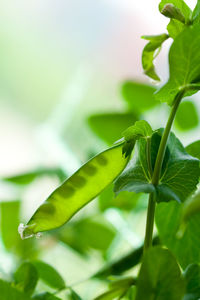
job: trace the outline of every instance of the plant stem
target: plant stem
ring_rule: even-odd
[[[146,229],[145,236],[143,252],[145,252],[150,246],[151,248],[152,243],[153,231],[154,221],[155,209],[156,203],[154,199],[154,193],[151,193],[149,196],[148,210],[147,213]]]
[[[183,97],[185,90],[184,90],[180,92],[175,99],[174,104],[172,108],[171,112],[169,116],[168,121],[163,134],[161,140],[159,147],[158,152],[156,159],[155,165],[152,178],[152,183],[153,185],[157,185],[159,182],[162,165],[164,157],[167,144],[167,142],[171,129],[176,113],[182,98],[184,98]]]
[[[151,179],[153,174],[153,173],[151,161],[151,137],[148,137],[146,141],[146,148],[147,162],[148,168],[150,175]]]
[[[171,129],[177,110],[185,92],[185,90],[181,90],[175,99],[171,112],[169,116],[168,121],[163,134],[161,140],[158,151],[152,177],[152,184],[155,186],[159,184],[160,175],[163,161],[167,144],[168,139]],[[151,193],[149,196],[148,210],[147,213],[146,229],[144,245],[144,252],[152,245],[152,241],[154,222],[155,209],[156,205],[155,193]]]

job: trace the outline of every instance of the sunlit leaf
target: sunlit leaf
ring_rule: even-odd
[[[135,113],[139,113],[139,114],[154,107],[159,103],[155,101],[154,96],[154,92],[156,91],[155,87],[145,84],[137,82],[131,81],[126,81],[122,86],[122,94],[125,101],[127,102],[129,109]]]
[[[21,230],[22,237],[32,236],[38,232],[53,229],[59,227],[65,223],[78,211],[85,205],[93,199],[108,185],[123,171],[129,159],[122,156],[122,150],[123,144],[119,144],[99,154],[93,158],[84,165],[51,194],[46,201],[38,209],[31,218],[26,226]]]
[[[106,143],[110,145],[114,143],[115,141],[120,139],[122,136],[122,132],[128,127],[134,124],[137,120],[137,116],[132,113],[106,113],[102,114],[98,114],[92,115],[88,118],[88,121],[89,125],[96,135],[106,142]]]
[[[168,247],[174,254],[183,268],[186,268],[189,264],[200,261],[200,218],[199,214],[194,215],[188,220],[187,225],[182,231],[180,226],[182,218],[183,205],[173,201],[169,203],[161,203],[157,206],[156,213],[156,223],[161,241],[164,245]]]
[[[33,293],[37,283],[38,279],[38,273],[36,269],[31,263],[27,262],[25,262],[18,268],[14,274],[14,283],[16,288],[21,291],[30,295]]]
[[[169,56],[169,60],[170,76],[168,82],[162,87],[157,91],[155,95],[156,99],[162,102],[166,102],[170,105],[172,105],[177,95],[180,91],[186,90],[185,96],[193,94],[198,91],[199,87],[200,77],[200,66],[199,62],[200,58],[200,34],[199,36],[200,29],[200,25],[196,24],[195,26],[189,27],[177,36],[170,49]],[[187,68],[185,67],[187,64]]]
[[[173,255],[167,249],[163,249],[159,247],[153,247],[145,254],[139,275],[138,279],[136,296],[135,300],[145,300],[149,299],[154,300],[181,300],[184,293],[185,284],[182,278],[180,269]]]

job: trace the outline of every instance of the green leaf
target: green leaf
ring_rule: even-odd
[[[19,220],[20,206],[20,202],[18,201],[8,201],[6,202],[0,202],[0,223],[1,237],[6,250],[10,251],[19,257],[21,257],[23,260],[27,258],[32,258],[36,257],[38,253],[36,245],[35,240],[28,240],[22,241],[19,236],[18,232]]]
[[[192,156],[197,158],[200,159],[200,140],[199,140],[197,141],[196,141],[190,144],[185,148],[188,153]]]
[[[61,241],[74,249],[82,254],[86,254],[90,249],[96,249],[100,251],[104,254],[110,246],[116,234],[116,232],[110,223],[102,216],[96,216],[98,217],[86,218],[82,219],[75,222],[71,222],[62,228],[61,228],[54,232],[55,236]]]
[[[143,36],[144,39],[149,40],[149,42],[144,48],[142,54],[142,63],[143,69],[145,74],[151,78],[157,81],[160,81],[160,79],[156,73],[154,65],[154,60],[161,49],[161,47],[164,41],[168,39],[170,37],[166,34],[160,34],[162,35],[150,36]]]
[[[93,300],[108,300],[119,299],[124,296],[124,295],[127,291],[128,290],[120,289],[112,289],[100,295]]]
[[[16,248],[16,242],[17,244],[19,238],[17,232],[17,230],[19,222],[19,218],[20,202],[18,201],[11,201],[7,202],[0,202],[0,210],[1,216],[0,221],[1,227],[0,225],[1,231],[1,237],[3,241],[4,245],[7,250],[12,250],[15,246]]]
[[[119,144],[99,154],[90,160],[76,172],[51,194],[46,201],[41,205],[28,222],[27,226],[20,228],[21,237],[29,237],[39,232],[53,229],[59,227],[68,221],[73,215],[94,198],[108,185],[123,171],[129,159],[122,156],[122,150],[123,144]]]
[[[79,223],[79,233],[82,233],[84,236],[84,241],[82,237],[82,239],[85,245],[88,247],[99,250],[104,252],[108,249],[112,242],[114,238],[116,233],[114,229],[105,219],[101,218],[96,218],[96,220],[94,219],[86,219]]]
[[[192,21],[195,25],[195,23],[200,23],[200,1],[198,0],[197,1],[197,3],[193,11],[192,17]]]
[[[154,192],[155,190],[154,186],[151,183],[151,176],[148,167],[146,152],[146,147],[147,143],[146,139],[141,139],[137,141],[134,152],[134,155],[125,169],[115,182],[114,187],[114,192],[118,195],[121,191],[125,191],[139,193],[141,192],[148,193]]]
[[[198,192],[191,198],[186,201],[183,208],[182,217],[182,221],[183,223],[187,223],[193,215],[200,214],[200,192]]]
[[[159,234],[162,244],[168,247],[174,254],[178,260],[182,268],[186,268],[189,264],[200,261],[200,218],[198,214],[192,216],[185,227],[182,233],[180,226],[182,217],[183,205],[173,201],[169,203],[161,203],[157,206],[156,211],[156,223]]]
[[[181,103],[176,115],[175,122],[178,127],[182,130],[189,130],[195,128],[198,124],[199,123],[198,114],[196,108],[196,106],[190,101],[185,101]]]
[[[118,193],[122,191],[151,193],[152,192],[156,192],[158,202],[165,201],[175,200],[179,202],[184,202],[191,193],[195,190],[199,180],[200,173],[199,160],[188,155],[183,146],[173,133],[171,133],[169,138],[162,168],[161,177],[159,185],[155,187],[151,184],[151,176],[148,165],[147,150],[147,142],[144,138],[139,140],[136,145],[134,155],[125,169],[115,182],[114,192]],[[151,139],[150,152],[151,150],[151,164],[153,170],[163,130],[158,130],[158,132],[154,133]]]
[[[149,299],[154,300],[181,300],[184,293],[184,284],[179,267],[175,259],[171,253],[167,249],[163,249],[158,247],[153,247],[145,254],[141,268],[139,274],[137,286],[136,299],[134,300],[145,300]]]
[[[125,211],[129,211],[133,210],[136,206],[137,205],[140,194],[126,192],[126,191],[120,193],[119,195],[115,196],[114,192],[113,191],[113,185],[110,185],[100,194],[99,199],[99,206],[101,211],[104,211],[112,207],[118,208]]]
[[[125,143],[123,147],[123,155],[124,153],[126,158],[128,156],[131,154],[135,144],[136,140],[140,139],[141,138],[145,138],[149,139],[152,135],[153,131],[150,125],[146,121],[142,120],[136,122],[134,122],[136,123],[132,126],[126,129],[123,133],[124,139],[125,139]]]
[[[124,99],[127,103],[129,108],[133,113],[140,114],[147,110],[149,110],[159,104],[155,101],[154,96],[154,92],[156,91],[155,87],[141,83],[137,82],[129,81],[127,81],[123,83],[122,88],[122,95]]]
[[[33,293],[37,283],[38,279],[38,273],[36,269],[31,263],[27,262],[25,262],[17,269],[14,275],[14,283],[17,289],[18,289],[21,291],[30,295]]]
[[[111,275],[117,275],[121,274],[126,271],[136,266],[141,262],[141,257],[142,259],[144,245],[143,245],[138,248],[131,251],[125,255],[124,255],[120,257],[116,260],[106,265],[101,269],[93,275],[93,278],[98,278],[100,279],[105,278]],[[160,241],[158,237],[157,236],[153,238],[153,245],[157,245],[160,244]]]
[[[162,102],[166,102],[170,105],[172,105],[176,97],[180,91],[185,91],[184,96],[191,95],[195,93],[199,90],[200,74],[200,66],[199,62],[200,58],[200,34],[199,36],[200,28],[200,24],[195,24],[197,25],[189,27],[177,36],[170,49],[169,54],[169,59],[170,77],[167,83],[157,91],[155,95],[156,99]]]
[[[169,34],[171,38],[175,39],[186,27],[186,25],[185,25],[181,22],[175,19],[171,19],[168,25],[167,24],[167,29]]]
[[[46,284],[55,289],[61,289],[65,287],[65,283],[63,279],[59,273],[53,267],[46,263],[38,260],[39,261],[34,261],[33,263],[38,272],[39,276],[39,278],[45,282]]]
[[[130,288],[122,299],[123,300],[134,300],[136,295],[136,288],[137,287],[134,286],[130,287]]]
[[[81,298],[75,291],[70,288],[70,295],[68,296],[68,300],[81,300]]]
[[[2,180],[10,182],[16,184],[20,185],[24,185],[29,184],[38,177],[43,176],[58,176],[58,177],[61,181],[65,179],[66,177],[66,175],[61,169],[57,168],[39,168],[41,169],[34,170],[34,171],[21,174],[14,176],[2,178]]]
[[[183,299],[184,300],[198,300],[200,297],[200,265],[198,264],[192,264],[188,266],[184,273],[184,277],[186,282],[186,293]]]
[[[126,277],[128,278],[124,278],[111,282],[110,286],[110,290],[106,292],[95,298],[95,300],[107,300],[120,299],[125,295],[132,285],[135,285],[135,280],[131,277]]]
[[[52,294],[48,292],[46,292],[38,294],[31,298],[31,299],[38,300],[61,300],[61,298],[59,298]]]
[[[162,12],[167,5],[171,5],[170,9],[172,16],[170,17],[174,17],[176,19],[180,17],[179,14],[181,13],[185,19],[185,23],[188,23],[190,20],[192,15],[192,11],[191,10],[183,0],[162,0],[159,5],[159,10],[162,14]],[[180,22],[180,19],[179,20]]]
[[[122,137],[122,132],[128,127],[134,124],[137,119],[138,119],[136,115],[132,113],[105,113],[103,114],[98,114],[92,115],[88,118],[88,122],[90,127],[98,137],[99,137],[109,145],[113,144],[114,142]]]
[[[123,135],[126,141],[129,142],[132,140],[136,140],[140,138],[148,138],[152,136],[153,131],[151,127],[148,122],[144,120],[139,120],[141,121],[134,122],[136,123],[132,126],[126,129],[123,133]]]
[[[17,288],[12,287],[10,283],[2,280],[1,278],[0,281],[0,294],[1,300],[29,300],[31,299],[27,294],[23,293],[16,289]]]

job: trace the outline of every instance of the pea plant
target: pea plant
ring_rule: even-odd
[[[98,296],[94,295],[93,299],[169,300],[200,300],[200,195],[198,188],[200,173],[200,139],[185,147],[178,138],[171,130],[174,122],[177,127],[184,130],[193,128],[198,124],[197,117],[191,97],[200,90],[200,1],[198,0],[193,12],[183,0],[162,0],[159,5],[159,11],[170,20],[166,32],[159,35],[143,36],[147,43],[142,52],[142,64],[145,74],[155,81],[161,80],[155,71],[154,61],[166,40],[171,39],[172,43],[169,52],[169,80],[158,89],[151,86],[130,81],[123,83],[122,93],[129,107],[129,111],[124,113],[115,113],[98,114],[90,116],[88,121],[91,128],[100,138],[110,144],[114,143],[111,147],[93,157],[71,176],[62,182],[63,174],[58,170],[50,171],[59,175],[62,183],[34,213],[26,225],[20,224],[19,232],[23,241],[17,242],[27,244],[33,253],[37,251],[34,247],[35,240],[26,238],[37,236],[46,231],[53,235],[79,211],[92,200],[100,195],[102,211],[108,206],[125,207],[130,211],[134,209],[136,201],[140,201],[140,195],[144,194],[148,195],[148,201],[145,236],[143,245],[117,260],[109,262],[101,269],[91,276],[91,278],[109,282],[109,288]],[[40,260],[24,261],[14,274],[12,283],[0,281],[0,290],[5,299],[41,299],[54,300],[59,299],[59,291],[68,291],[68,299],[83,299],[71,287],[66,284],[60,274],[51,266]],[[165,128],[153,129],[147,121],[142,119],[142,112],[157,106],[164,110],[164,101],[169,107],[170,111]],[[38,294],[35,290],[36,285],[39,278],[55,289],[54,293],[46,292]],[[29,174],[28,180],[32,180],[34,176],[39,176],[48,171],[44,170],[39,172]],[[17,177],[4,179],[17,182],[24,179],[22,175]],[[67,231],[60,235],[63,241],[67,239]],[[80,248],[81,240],[76,245],[76,249]],[[80,222],[79,229],[85,225]],[[7,222],[5,216],[1,222]],[[2,210],[6,211],[6,207],[1,206]],[[183,102],[184,97],[190,97]],[[15,212],[18,207],[15,202]],[[120,139],[119,132],[123,132]],[[11,247],[7,240],[7,247]],[[114,190],[115,197],[111,196]],[[65,227],[71,226],[69,222]]]

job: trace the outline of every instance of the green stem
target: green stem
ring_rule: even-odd
[[[185,90],[182,90],[177,96],[175,100],[166,126],[163,134],[161,140],[159,147],[158,152],[156,159],[155,165],[152,178],[152,184],[154,185],[158,185],[160,177],[161,170],[164,157],[168,139],[171,129],[176,113],[182,98],[184,98],[183,97]]]
[[[152,243],[153,233],[154,220],[155,210],[156,203],[154,199],[154,193],[151,193],[149,196],[148,210],[147,213],[146,230],[145,235],[144,248],[143,247],[144,254],[146,250],[151,247]]]
[[[151,137],[148,137],[146,141],[146,149],[147,161],[148,169],[150,174],[150,178],[152,178],[153,172],[151,161]]]
[[[161,140],[159,147],[154,169],[152,177],[152,184],[156,186],[160,183],[159,182],[162,166],[168,139],[171,129],[177,110],[185,92],[186,91],[182,89],[175,99],[168,121],[163,134]],[[148,210],[147,213],[146,229],[144,245],[144,253],[152,244],[152,240],[154,223],[154,219],[156,203],[155,194],[151,193],[149,196]]]

